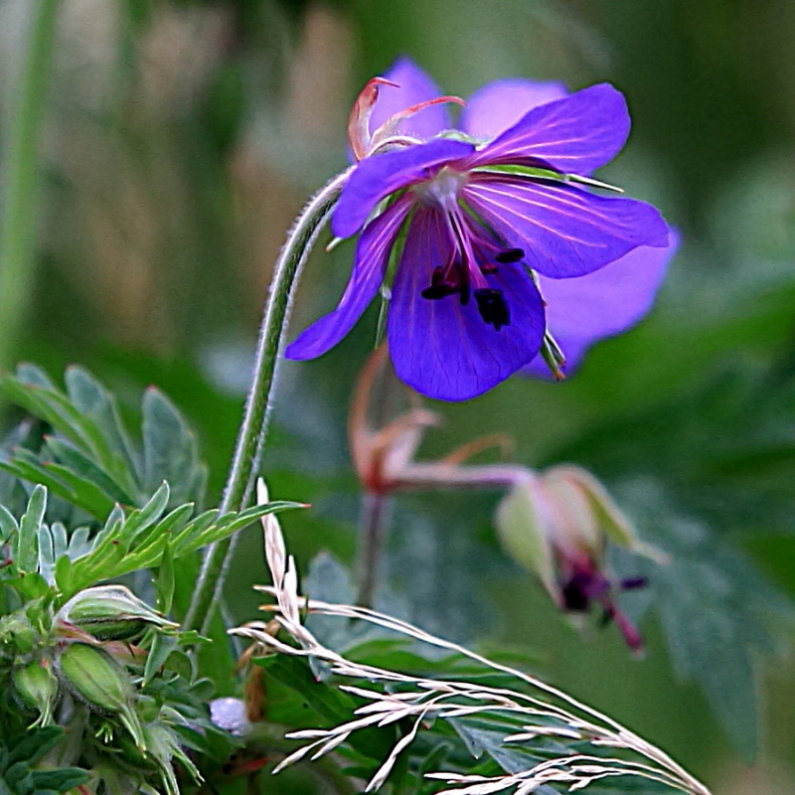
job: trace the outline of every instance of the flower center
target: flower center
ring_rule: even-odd
[[[414,190],[422,203],[436,207],[443,211],[450,211],[457,207],[458,196],[467,181],[467,175],[444,166],[434,177],[415,186]]]
[[[497,331],[510,324],[510,309],[502,289],[493,285],[486,277],[495,275],[501,265],[519,262],[525,255],[521,249],[500,247],[494,240],[495,235],[483,227],[462,208],[459,202],[460,193],[467,180],[467,175],[445,167],[430,179],[416,186],[414,190],[421,202],[432,207],[440,213],[449,236],[450,250],[448,262],[434,265],[430,285],[421,291],[422,298],[436,300],[458,294],[461,306],[466,306],[473,294],[480,318]]]

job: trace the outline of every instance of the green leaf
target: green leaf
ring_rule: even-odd
[[[115,399],[101,384],[83,369],[71,366],[66,373],[66,393],[60,390],[35,367],[19,368],[16,376],[0,375],[0,393],[52,427],[54,431],[43,446],[39,437],[27,450],[19,446],[0,465],[20,479],[46,484],[54,494],[97,517],[104,517],[112,504],[141,505],[164,480],[171,482],[171,504],[202,500],[206,471],[199,461],[196,439],[186,422],[166,397],[154,389],[147,390],[143,397],[142,424],[143,450],[136,450],[121,420]]]
[[[66,395],[54,388],[46,388],[24,383],[10,375],[0,375],[0,392],[10,400],[47,422],[55,429],[93,455],[101,466],[116,468],[115,464],[116,460],[111,447],[100,430],[92,420],[84,415],[74,406]]]
[[[163,550],[156,583],[157,599],[157,609],[164,614],[168,614],[171,610],[175,589],[175,577],[173,556],[168,545]]]
[[[32,777],[33,783],[36,788],[37,794],[44,790],[50,790],[56,792],[65,792],[83,784],[89,779],[88,771],[74,767],[72,768],[63,768],[55,770],[37,771],[32,771]]]
[[[145,392],[142,403],[143,423],[143,483],[145,489],[152,490],[160,481],[169,481],[174,487],[174,502],[185,502],[198,496],[195,491],[198,482],[202,482],[203,474],[198,458],[196,438],[182,416],[169,400],[154,387]]]
[[[36,570],[38,559],[38,552],[39,534],[47,503],[47,490],[39,484],[32,492],[26,512],[22,517],[19,524],[19,531],[16,535],[12,547],[12,556],[18,571],[23,572],[32,572]]]
[[[301,503],[282,501],[274,501],[266,505],[254,506],[238,513],[231,512],[218,517],[218,510],[212,510],[202,514],[182,529],[172,540],[174,555],[179,557],[213,542],[226,537],[249,525],[263,516],[291,509],[306,507]]]
[[[77,409],[84,415],[92,419],[108,441],[111,448],[125,463],[125,471],[132,473],[136,471],[137,463],[132,444],[121,421],[115,399],[106,389],[83,368],[71,365],[65,372],[65,381],[68,395]]]
[[[17,534],[19,529],[17,522],[13,515],[0,503],[0,543],[5,543],[11,538]]]
[[[498,764],[503,771],[513,774],[526,770],[539,762],[543,761],[543,757],[534,754],[516,745],[505,744],[504,740],[509,732],[507,727],[501,731],[497,726],[489,727],[482,722],[462,720],[453,718],[448,721],[453,727],[464,742],[470,754],[476,759],[481,759],[485,753]]]
[[[146,687],[158,673],[160,669],[165,663],[167,658],[179,643],[179,638],[175,635],[168,635],[158,631],[154,631],[153,636],[152,645],[147,656],[142,686]]]
[[[94,483],[79,476],[65,467],[52,462],[41,462],[34,453],[24,450],[17,450],[15,458],[7,462],[0,462],[0,468],[34,484],[45,485],[53,493],[97,517],[104,517],[113,508],[114,500]]]
[[[658,485],[650,479],[631,483],[622,488],[622,501],[635,505],[634,512],[646,537],[653,538],[672,559],[667,565],[659,565],[642,558],[632,558],[632,572],[648,577],[652,603],[659,614],[674,667],[681,678],[697,681],[733,745],[750,760],[758,753],[760,721],[758,700],[759,682],[758,660],[779,652],[776,640],[782,630],[789,635],[795,627],[795,611],[790,603],[765,581],[746,557],[730,547],[698,520],[678,514]]]
[[[135,494],[130,494],[93,461],[72,443],[64,439],[49,437],[46,442],[46,448],[50,451],[54,459],[70,469],[76,475],[93,483],[112,498],[114,502],[120,502],[132,505],[135,501]]]
[[[10,752],[8,759],[9,766],[17,762],[24,761],[31,765],[42,758],[57,746],[64,734],[63,728],[50,726],[29,731],[9,743]]]
[[[20,382],[45,389],[56,389],[46,372],[36,365],[31,363],[23,362],[18,365],[17,370],[17,377]]]
[[[55,544],[53,534],[47,525],[41,524],[39,531],[39,559],[37,568],[43,578],[49,583],[54,583],[54,568],[56,559]]]
[[[307,661],[283,655],[258,659],[258,663],[264,666],[268,675],[273,677],[290,689],[294,690],[306,700],[307,705],[319,715],[325,725],[333,725],[342,723],[352,719],[357,703],[351,696],[334,686],[317,680],[313,675]],[[389,753],[393,737],[390,732],[374,729],[365,729],[352,734],[348,742],[356,751],[374,760],[382,760]]]

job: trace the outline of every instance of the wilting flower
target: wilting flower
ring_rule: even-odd
[[[636,628],[617,606],[615,596],[617,591],[642,587],[646,579],[640,577],[617,581],[608,573],[605,556],[608,541],[662,561],[661,554],[638,539],[632,526],[599,481],[586,471],[573,466],[557,466],[539,474],[529,473],[515,484],[499,506],[496,522],[503,546],[516,561],[536,574],[559,607],[569,613],[586,613],[594,606],[602,607],[604,621],[615,620],[630,648],[640,651],[644,645]]]
[[[332,217],[332,232],[341,239],[360,232],[352,276],[336,310],[317,321],[287,349],[288,358],[307,359],[324,354],[348,333],[394,268],[387,328],[390,353],[398,377],[425,395],[449,401],[475,397],[542,357],[558,375],[564,359],[553,340],[560,325],[562,346],[572,339],[574,358],[592,341],[627,327],[648,309],[674,244],[668,227],[656,209],[641,201],[598,195],[590,187],[605,187],[588,176],[618,154],[628,136],[630,121],[622,94],[605,83],[569,95],[561,84],[502,81],[484,87],[471,98],[460,119],[460,131],[449,132],[445,111],[432,80],[406,60],[383,77],[370,82],[357,102],[351,124],[351,150],[359,160],[343,190]],[[559,317],[550,299],[571,284],[568,305],[574,304],[576,315]],[[615,291],[616,301],[591,303],[590,294],[604,289]],[[614,269],[608,278],[593,281],[602,268]],[[618,318],[611,310],[617,302],[623,310]]]
[[[523,478],[527,470],[519,465],[504,463],[475,465],[466,463],[471,457],[491,447],[508,448],[510,440],[500,435],[488,435],[473,439],[439,459],[419,462],[415,457],[426,430],[440,423],[440,417],[418,405],[418,398],[414,394],[415,405],[379,427],[374,427],[368,416],[371,407],[378,402],[376,380],[386,361],[386,349],[382,346],[371,355],[358,380],[349,416],[348,431],[352,458],[358,477],[367,494],[384,496],[396,492],[460,487],[469,488],[485,488],[506,487]]]

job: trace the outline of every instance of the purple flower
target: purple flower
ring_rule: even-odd
[[[362,158],[350,176],[332,216],[332,232],[341,239],[360,232],[352,275],[337,309],[310,326],[287,350],[288,358],[307,359],[323,355],[349,332],[395,266],[387,324],[388,345],[397,376],[424,395],[445,400],[464,400],[481,394],[524,367],[535,373],[542,349],[553,350],[552,335],[573,361],[593,340],[622,330],[647,311],[674,245],[667,225],[655,208],[637,200],[601,196],[589,190],[591,172],[610,161],[624,145],[631,124],[622,94],[605,83],[569,95],[561,84],[510,80],[496,82],[475,93],[461,115],[459,133],[447,133],[446,110],[433,100],[439,93],[429,77],[404,59],[381,80],[381,93],[372,81],[361,95],[378,100],[358,103],[352,122],[352,150]],[[354,139],[368,123],[370,139]]]

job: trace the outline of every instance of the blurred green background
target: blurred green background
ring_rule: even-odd
[[[222,485],[246,387],[258,320],[275,256],[292,220],[309,194],[345,164],[345,125],[350,104],[363,83],[405,53],[433,74],[445,92],[466,95],[489,80],[509,76],[562,80],[573,89],[608,80],[626,93],[635,125],[627,150],[600,176],[657,205],[682,232],[683,244],[653,314],[629,335],[599,344],[577,376],[560,385],[515,379],[470,404],[436,406],[446,424],[430,434],[422,454],[430,458],[481,433],[503,432],[515,439],[514,459],[532,466],[572,460],[608,482],[643,533],[687,561],[649,597],[654,609],[642,624],[650,645],[646,661],[631,660],[612,627],[584,640],[557,616],[534,582],[501,554],[489,522],[499,495],[413,495],[395,506],[387,574],[419,623],[457,638],[527,651],[536,670],[663,746],[722,793],[791,793],[795,742],[790,599],[795,593],[795,118],[795,5],[789,0],[369,0],[326,2],[278,0],[0,0],[0,122],[4,210],[21,201],[22,211],[3,226],[3,269],[18,266],[5,289],[27,313],[0,312],[2,366],[33,359],[57,376],[69,362],[83,363],[116,390],[133,413],[142,386],[154,382],[170,395],[197,427],[211,472],[211,501]],[[304,564],[324,547],[348,563],[354,555],[359,498],[345,439],[346,404],[373,337],[374,309],[349,338],[321,361],[282,367],[273,438],[263,466],[276,497],[310,500],[314,511],[284,520],[288,539]],[[347,277],[353,247],[349,243],[310,261],[294,315],[293,333],[336,302]],[[236,620],[252,619],[258,601],[248,586],[265,578],[256,532],[241,545],[229,601]],[[55,11],[53,39],[32,55],[37,14],[49,3]],[[37,132],[20,151],[12,142],[27,120]],[[760,741],[754,767],[746,767],[735,747],[749,748]]]

